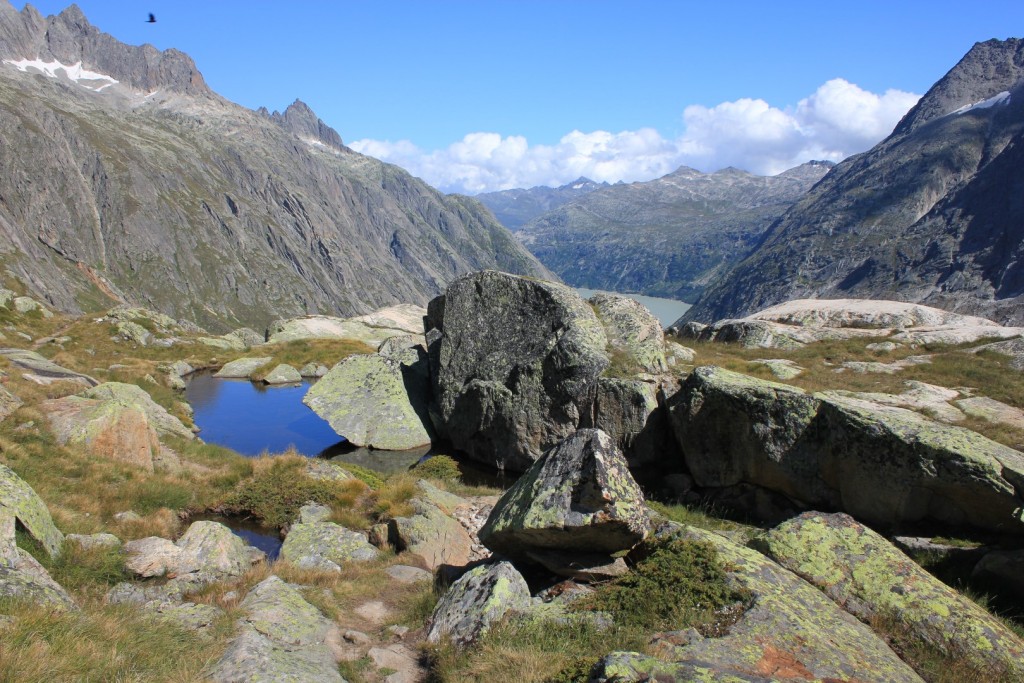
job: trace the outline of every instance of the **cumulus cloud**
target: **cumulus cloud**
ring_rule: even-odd
[[[832,79],[793,106],[778,109],[761,99],[744,98],[710,107],[691,105],[683,111],[684,133],[670,140],[651,128],[614,133],[602,131],[568,133],[553,145],[530,145],[525,137],[475,131],[444,149],[425,152],[410,141],[357,140],[349,145],[358,151],[401,166],[443,190],[474,194],[487,191],[539,185],[558,186],[582,176],[606,182],[651,180],[685,165],[707,172],[732,165],[758,174],[775,174],[812,159],[839,160],[865,150],[884,138],[921,96],[893,89],[876,95],[842,79]]]

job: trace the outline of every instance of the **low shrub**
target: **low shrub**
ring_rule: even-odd
[[[436,455],[419,463],[412,469],[412,473],[417,476],[423,478],[430,478],[445,481],[461,481],[462,473],[458,463],[454,458],[446,455]]]

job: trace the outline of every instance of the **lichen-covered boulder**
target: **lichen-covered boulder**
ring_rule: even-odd
[[[737,671],[718,671],[708,666],[678,662],[666,662],[654,656],[633,652],[612,652],[600,660],[588,679],[588,683],[646,683],[650,681],[693,681],[703,683],[775,683],[778,678]]]
[[[414,361],[420,359],[419,352],[426,352],[426,346],[425,337],[421,334],[414,335],[400,335],[388,338],[381,343],[377,350],[378,354],[385,357],[403,359],[410,358]]]
[[[294,524],[289,531],[280,550],[280,557],[303,568],[314,568],[338,571],[347,564],[375,559],[380,552],[368,542],[365,535],[331,522],[322,522]]]
[[[341,649],[341,634],[336,624],[303,598],[300,592],[276,576],[271,576],[253,588],[239,606],[245,615],[239,621],[239,633],[209,674],[210,680],[216,683],[278,683],[283,681],[306,682],[345,683],[336,666]]]
[[[141,346],[145,346],[152,340],[153,336],[144,326],[132,321],[119,321],[116,326],[117,334],[119,338]]]
[[[258,558],[246,544],[228,528],[222,524],[210,521],[199,521],[193,523],[176,543],[159,537],[149,537],[128,542],[124,546],[126,557],[125,565],[128,570],[141,577],[167,576],[181,578],[191,575],[200,575],[214,579],[239,576],[249,569]]]
[[[587,301],[595,309],[600,320],[604,327],[613,355],[620,355],[624,363],[638,371],[650,373],[661,373],[669,371],[666,359],[664,334],[659,319],[645,307],[635,300],[628,297],[602,293],[597,293]]]
[[[844,510],[871,523],[889,524],[927,520],[1016,534],[1024,533],[1021,511],[1024,501],[1017,492],[1024,490],[1024,454],[962,428],[939,423],[914,412],[832,392],[811,395],[797,388],[712,367],[697,368],[667,402],[672,426],[688,469],[698,486],[721,488],[746,483],[780,493],[809,507]]]
[[[31,297],[25,296],[18,296],[13,299],[13,306],[16,311],[20,313],[27,313],[37,311],[45,318],[53,317],[53,313],[40,303]]]
[[[30,486],[5,465],[0,464],[0,543],[6,543],[14,547],[15,522],[17,522],[43,547],[50,557],[56,558],[60,554],[64,539],[63,534],[57,529],[45,504]]]
[[[194,435],[192,431],[160,405],[156,403],[146,391],[137,385],[115,382],[105,382],[78,395],[84,398],[113,402],[129,407],[137,408],[144,412],[148,420],[159,436],[172,436],[185,439],[193,439]]]
[[[265,336],[250,328],[246,327],[242,327],[222,336],[228,340],[236,340],[246,347],[258,346],[265,343]]]
[[[296,384],[301,383],[302,377],[297,369],[287,364],[280,364],[268,373],[263,379],[263,383],[271,385],[290,384]]]
[[[77,608],[72,598],[29,553],[19,548],[14,548],[14,557],[6,559],[0,555],[0,598],[11,598],[31,602],[47,608],[59,611],[72,610]]]
[[[491,626],[511,611],[525,611],[530,605],[530,592],[525,580],[510,562],[497,562],[476,567],[465,574],[452,584],[437,604],[431,617],[427,635],[428,640],[435,643],[447,638],[460,647],[468,645],[488,631]]]
[[[471,557],[473,542],[466,530],[452,515],[451,510],[440,506],[422,497],[418,497],[411,500],[415,513],[407,517],[400,517],[390,520],[388,524],[389,539],[399,551],[406,551],[420,558],[427,568],[433,570],[444,564],[458,566],[465,565]]]
[[[317,363],[311,362],[303,366],[299,371],[301,377],[306,378],[320,378],[326,375],[329,370],[325,365]]]
[[[483,271],[455,279],[444,295],[443,316],[438,309],[433,317],[441,320],[440,336],[431,341],[430,357],[436,404],[432,410],[443,433],[455,447],[476,460],[501,468],[524,471],[546,450],[576,430],[587,407],[592,386],[608,365],[606,332],[592,309],[572,290],[562,285],[491,271]]]
[[[227,378],[247,378],[254,372],[272,361],[272,357],[251,357],[249,358],[240,358],[227,363],[213,375],[216,377]]]
[[[481,542],[493,551],[514,559],[529,559],[529,552],[551,550],[608,555],[630,549],[646,537],[650,524],[643,495],[629,471],[625,459],[605,432],[583,428],[547,452],[499,499],[479,534]]]
[[[1012,680],[1024,680],[1024,642],[997,619],[966,597],[939,581],[878,534],[844,514],[827,514],[812,512],[783,523],[766,534],[759,543],[773,559],[822,590],[840,606],[865,621],[877,616],[896,618],[919,639],[954,656]]]
[[[386,450],[406,450],[429,444],[433,433],[427,409],[429,390],[428,366],[425,357],[417,357],[413,363],[373,354],[351,355],[337,364],[306,393],[303,402],[328,422],[335,431],[354,445]]]
[[[122,546],[122,541],[115,535],[108,533],[96,533],[87,535],[77,534],[69,534],[65,537],[68,541],[76,544],[86,550],[90,550],[100,548],[118,548]]]
[[[769,680],[791,680],[890,683],[920,683],[921,679],[871,630],[833,603],[824,593],[754,550],[740,546],[713,532],[669,523],[657,531],[658,537],[680,537],[713,544],[726,571],[726,580],[732,589],[749,593],[748,608],[724,636],[703,638],[696,634],[683,645],[675,644],[669,639],[655,638],[654,647],[665,661],[706,668],[720,676],[709,680],[731,680],[725,676],[759,675]]]
[[[6,389],[0,386],[0,423],[5,419],[22,405],[21,399],[10,392]]]

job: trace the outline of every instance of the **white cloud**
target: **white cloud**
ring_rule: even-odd
[[[524,137],[475,132],[441,150],[425,151],[408,141],[357,140],[349,145],[358,151],[401,166],[443,190],[472,194],[508,188],[566,184],[580,176],[607,182],[649,180],[671,172],[683,164],[708,172],[731,165],[759,174],[774,174],[812,159],[838,160],[865,150],[884,138],[920,96],[892,89],[879,96],[842,79],[832,79],[795,105],[780,110],[761,99],[744,98],[710,107],[692,105],[683,110],[684,133],[670,140],[651,128],[616,133],[571,131],[555,145],[530,145]]]

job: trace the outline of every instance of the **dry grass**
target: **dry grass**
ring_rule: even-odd
[[[313,339],[263,345],[255,348],[245,355],[256,353],[261,356],[269,356],[273,359],[254,373],[251,379],[259,381],[280,364],[289,364],[298,369],[309,363],[322,364],[329,368],[350,355],[375,353],[376,349],[362,342],[354,340],[322,339]]]

